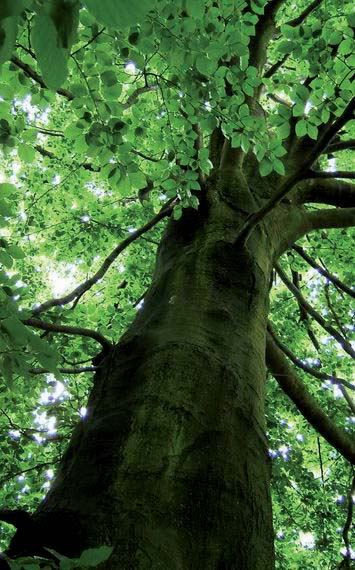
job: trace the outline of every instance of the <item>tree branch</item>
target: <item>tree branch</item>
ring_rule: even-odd
[[[88,366],[84,367],[62,368],[57,368],[60,373],[71,375],[89,372],[95,372],[100,368],[97,366]],[[29,371],[32,375],[48,374],[52,372],[48,369],[42,368],[30,368]]]
[[[328,324],[326,320],[309,304],[303,296],[299,289],[297,289],[289,279],[285,273],[279,265],[275,263],[275,268],[278,274],[288,289],[292,292],[298,303],[302,305],[307,312],[317,321],[319,325],[331,335],[341,346],[345,352],[355,359],[355,352],[351,345],[349,341],[342,336],[333,326]]]
[[[255,28],[255,35],[251,38],[250,47],[249,65],[256,67],[260,71],[261,71],[266,60],[267,47],[270,40],[276,27],[275,20],[276,15],[285,0],[270,0],[265,7],[264,14],[260,16]]]
[[[268,322],[268,331],[272,337],[273,340],[278,347],[291,361],[294,364],[305,372],[320,380],[330,381],[333,384],[342,384],[351,390],[355,391],[355,386],[346,380],[338,377],[336,377],[320,371],[313,367],[311,367],[306,364],[293,353],[280,339],[276,334],[271,324]]]
[[[74,335],[85,336],[93,339],[100,343],[105,349],[110,349],[112,346],[111,342],[98,332],[93,330],[80,327],[62,325],[51,323],[45,322],[40,319],[36,318],[29,318],[22,320],[22,323],[28,326],[38,329],[50,332],[59,333],[69,334]]]
[[[303,165],[303,170],[310,168],[314,162],[323,152],[326,149],[333,138],[338,132],[348,121],[352,119],[354,113],[355,107],[355,97],[353,97],[345,108],[342,114],[332,123],[329,126],[322,134],[311,149]]]
[[[48,89],[42,77],[29,65],[25,63],[16,56],[11,56],[11,62],[24,71],[25,74],[37,83],[44,89]],[[59,88],[56,92],[69,100],[73,100],[75,98],[73,94],[69,91],[65,89]]]
[[[272,65],[271,66],[264,74],[264,78],[269,78],[277,72],[278,70],[288,58],[290,54],[286,54],[279,60]]]
[[[353,503],[353,499],[355,492],[355,476],[353,473],[352,483],[349,490],[347,498],[348,505],[347,510],[347,514],[346,521],[342,533],[343,540],[346,547],[346,552],[344,560],[347,560],[349,564],[349,569],[352,557],[349,538],[349,531],[351,527],[353,519],[353,509],[354,511]],[[346,568],[346,566],[343,567]]]
[[[319,179],[338,178],[355,179],[355,171],[350,172],[348,171],[318,171],[308,170],[304,175],[304,179],[310,179],[308,178]]]
[[[277,346],[268,332],[266,347],[266,361],[268,369],[275,378],[284,392],[290,397],[306,420],[313,426],[313,428],[327,440],[329,444],[339,451],[351,464],[355,464],[355,444],[353,438],[335,424],[330,419],[318,403],[308,392],[302,381],[298,377],[289,365],[281,350]]]
[[[289,21],[285,24],[292,27],[296,27],[303,23],[308,16],[315,10],[319,7],[323,0],[314,0],[299,16]]]
[[[351,208],[344,208],[324,209],[308,212],[305,217],[306,225],[310,228],[304,233],[321,229],[355,227],[355,207]]]
[[[95,274],[73,290],[72,292],[60,298],[51,299],[43,303],[33,310],[33,315],[38,315],[52,307],[64,305],[74,300],[88,290],[103,277],[112,264],[123,251],[133,242],[153,227],[166,216],[170,215],[176,203],[176,199],[171,199],[160,211],[157,215],[139,229],[131,233],[129,237],[122,241],[106,258],[101,266]]]
[[[299,203],[318,203],[332,205],[346,208],[355,207],[355,184],[350,183],[339,180],[323,179],[319,178],[317,179],[312,179],[303,184],[301,189],[296,196],[296,201]]]
[[[324,153],[331,153],[339,151],[351,149],[355,149],[355,139],[349,139],[349,140],[330,143],[326,149],[325,148]]]
[[[255,213],[249,216],[236,238],[236,240],[245,243],[254,227],[262,221],[268,213],[272,211],[280,202],[303,177],[303,173],[309,169],[324,150],[339,130],[343,127],[346,122],[352,118],[355,108],[355,97],[353,97],[343,112],[341,116],[336,119],[325,131],[309,152],[305,157],[304,162],[300,164],[297,170],[289,176],[283,178],[279,189],[270,200]],[[328,226],[331,227],[341,227],[339,226]]]
[[[315,262],[304,250],[301,246],[294,244],[291,248],[296,251],[309,265],[315,269],[322,275],[336,286],[336,287],[352,297],[355,298],[355,290],[352,289],[345,284],[339,279],[334,275],[329,272],[320,265]]]
[[[131,95],[129,95],[125,103],[123,103],[123,109],[125,110],[129,108],[133,105],[140,95],[151,91],[158,90],[158,85],[145,85],[147,86],[140,87],[135,90]]]

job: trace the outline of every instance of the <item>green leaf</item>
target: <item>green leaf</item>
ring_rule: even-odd
[[[173,217],[175,220],[179,220],[181,218],[182,214],[182,207],[180,205],[176,205],[173,211]]]
[[[121,29],[143,21],[148,11],[152,8],[152,4],[151,0],[120,0],[120,3],[115,0],[84,0],[83,3],[98,21],[110,28]]]
[[[231,138],[231,144],[232,148],[239,148],[241,145],[241,134],[239,133],[235,134],[233,134]]]
[[[278,45],[277,50],[282,54],[288,54],[292,52],[297,46],[297,45],[295,42],[291,41],[283,41]]]
[[[273,169],[273,163],[267,158],[263,158],[259,165],[259,171],[261,176],[264,177],[271,173]]]
[[[186,0],[186,10],[188,14],[198,20],[202,18],[204,14],[205,10],[206,4],[204,0]]]
[[[201,74],[206,75],[208,76],[213,74],[216,70],[218,66],[218,61],[209,59],[206,55],[201,54],[197,56],[195,64],[197,69]]]
[[[298,137],[302,137],[306,135],[307,133],[307,123],[306,121],[302,119],[303,120],[299,120],[296,125],[296,134]]]
[[[142,172],[138,171],[139,172],[131,172],[128,174],[130,183],[132,190],[138,190],[146,187],[147,185],[146,177],[145,176]]]
[[[100,75],[101,79],[104,84],[105,85],[109,87],[115,85],[117,82],[117,78],[116,73],[112,70],[106,70]]]
[[[317,140],[318,136],[318,128],[310,123],[308,123],[307,126],[307,130],[309,137],[313,139],[313,140]]]
[[[34,26],[32,34],[32,44],[45,82],[48,88],[56,90],[63,84],[67,76],[67,51],[58,45],[58,36],[56,28],[51,17],[42,9],[36,16],[34,20]]]
[[[19,158],[25,162],[29,162],[32,163],[35,157],[35,150],[32,146],[24,144],[22,144],[18,146],[18,154]]]
[[[296,87],[296,92],[297,96],[302,100],[300,101],[306,102],[309,97],[310,92],[309,91],[304,85],[300,84]]]
[[[27,328],[18,318],[14,317],[9,317],[1,320],[1,327],[5,329],[10,336],[13,343],[18,346],[22,346],[27,344],[29,337],[29,333]]]
[[[338,49],[338,53],[341,55],[346,55],[352,53],[354,50],[354,45],[355,47],[354,40],[351,38],[347,38],[341,42]]]
[[[49,13],[51,19],[55,27],[57,34],[57,42],[58,46],[66,50],[70,51],[74,40],[79,21],[79,0],[51,0],[49,6],[45,8]]]
[[[328,44],[331,45],[337,45],[342,41],[343,37],[343,36],[342,32],[336,30],[332,32],[328,39]]]
[[[275,158],[273,160],[273,169],[279,174],[283,176],[284,174],[285,176],[285,168],[283,163],[279,159]]]
[[[88,549],[83,551],[78,561],[82,565],[88,567],[95,567],[108,559],[111,555],[113,551],[113,547],[107,546],[100,546],[102,547]]]
[[[11,217],[13,212],[11,206],[8,204],[9,203],[1,198],[0,199],[0,214],[6,217]]]
[[[25,6],[24,5],[24,1],[22,0],[1,0],[0,7],[0,20],[2,20],[9,17],[10,16],[17,16],[21,13]]]
[[[243,151],[243,152],[247,153],[250,147],[250,140],[248,136],[244,134],[242,134],[241,139],[241,147]]]
[[[17,192],[17,190],[16,186],[10,183],[1,183],[0,186],[0,197],[7,197],[16,192]]]
[[[15,259],[21,259],[25,258],[25,254],[21,248],[14,244],[7,247],[7,252]]]
[[[249,108],[247,104],[245,103],[246,104],[242,104],[239,109],[239,114],[240,118],[247,117],[249,114]]]
[[[18,19],[17,17],[9,17],[2,20],[0,20],[0,65],[11,58],[14,47],[15,42],[17,33]]]
[[[13,262],[12,257],[6,252],[8,251],[0,250],[0,264],[1,264],[7,268],[11,268],[13,264]]]

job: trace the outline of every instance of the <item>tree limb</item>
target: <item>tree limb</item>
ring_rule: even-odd
[[[336,287],[352,297],[355,298],[355,290],[352,289],[345,284],[338,278],[334,275],[329,272],[320,265],[315,262],[304,250],[300,245],[294,244],[291,248],[296,251],[309,265],[315,269],[322,275],[336,286]]]
[[[318,203],[332,205],[345,208],[355,207],[355,184],[350,183],[339,180],[323,179],[319,178],[317,179],[311,179],[301,186],[303,188],[297,191],[296,198],[297,203]]]
[[[351,179],[355,179],[355,171],[349,172],[351,171],[318,171],[308,170],[304,175],[304,179],[312,178],[315,179],[342,178]]]
[[[84,367],[62,368],[57,368],[60,373],[71,375],[89,372],[95,372],[100,368],[97,366],[88,366]],[[37,375],[44,374],[48,374],[52,372],[48,369],[42,368],[30,368],[29,370],[30,374]]]
[[[326,129],[319,138],[311,149],[303,165],[303,170],[310,168],[314,162],[323,152],[326,149],[333,138],[338,132],[348,121],[352,119],[354,113],[355,107],[355,97],[353,97],[345,108],[342,114],[332,123]]]
[[[330,143],[326,149],[325,148],[324,153],[331,153],[339,151],[351,149],[355,149],[355,139],[349,139],[349,140]]]
[[[62,325],[51,323],[45,322],[40,319],[36,318],[29,318],[22,320],[22,323],[28,326],[38,329],[50,332],[59,333],[69,334],[74,335],[85,336],[93,339],[100,343],[105,349],[110,349],[112,346],[111,342],[98,332],[93,330],[80,327]]]
[[[290,397],[306,420],[312,425],[314,429],[326,439],[331,446],[338,450],[341,455],[348,460],[351,464],[355,464],[355,444],[353,438],[335,424],[331,420],[318,403],[309,393],[303,383],[289,365],[281,350],[277,346],[268,332],[266,346],[266,362],[269,370],[285,393]]]
[[[305,233],[315,230],[334,228],[343,228],[355,226],[355,207],[350,208],[344,208],[324,209],[308,212],[305,217],[306,221],[306,225],[310,228]]]
[[[51,299],[43,303],[33,310],[33,315],[38,315],[52,307],[64,305],[74,300],[88,290],[104,276],[107,271],[120,254],[133,242],[153,227],[166,216],[170,215],[176,203],[176,199],[171,199],[160,211],[157,215],[139,229],[131,233],[129,237],[122,241],[106,258],[103,263],[95,274],[77,287],[73,291],[62,297]]]
[[[278,70],[288,58],[289,56],[289,54],[285,54],[281,59],[276,62],[265,72],[263,77],[265,78],[269,78],[277,72]]]
[[[314,0],[299,16],[289,21],[285,24],[292,27],[296,27],[303,23],[308,16],[315,10],[319,7],[323,0]]]
[[[297,289],[289,279],[285,273],[279,265],[275,263],[275,268],[278,274],[288,289],[292,292],[298,303],[302,305],[309,314],[317,321],[319,325],[331,335],[341,346],[345,352],[355,359],[355,351],[352,347],[350,342],[341,335],[332,325],[328,324],[326,320],[309,304],[303,296],[299,289]]]
[[[135,102],[139,96],[143,94],[154,90],[158,90],[158,85],[147,85],[142,87],[138,87],[131,95],[129,95],[125,103],[123,103],[123,109],[125,110],[131,107]]]
[[[352,558],[349,537],[349,531],[352,524],[353,518],[353,509],[354,511],[353,503],[354,503],[353,499],[355,492],[355,476],[353,473],[352,483],[348,493],[347,500],[348,503],[346,520],[343,528],[342,535],[346,548],[345,560],[348,560],[349,565]],[[346,568],[346,566],[343,567]]]

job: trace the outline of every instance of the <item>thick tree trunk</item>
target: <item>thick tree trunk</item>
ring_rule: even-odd
[[[203,213],[187,210],[180,221],[171,221],[159,250],[152,286],[132,326],[112,352],[104,359],[89,400],[87,418],[81,422],[64,457],[52,489],[34,517],[41,543],[69,555],[80,553],[87,546],[114,545],[113,555],[102,567],[118,569],[211,570],[218,569],[271,570],[274,566],[272,518],[269,486],[270,472],[264,425],[265,339],[271,257],[271,250],[262,232],[255,232],[243,250],[234,244],[235,234],[247,215],[220,202]],[[24,541],[19,532],[15,542]]]

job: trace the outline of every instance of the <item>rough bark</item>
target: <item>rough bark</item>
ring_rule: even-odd
[[[270,468],[265,435],[264,410],[265,354],[269,283],[274,251],[269,234],[257,228],[245,246],[236,245],[235,239],[249,212],[228,206],[227,184],[216,192],[222,199],[200,207],[199,211],[186,211],[180,221],[171,220],[159,250],[152,285],[134,322],[117,346],[104,356],[88,404],[88,415],[76,429],[53,486],[32,519],[42,544],[69,555],[77,555],[87,546],[113,545],[115,551],[103,568],[136,569],[205,569],[272,570],[274,566],[272,518],[269,486]],[[9,555],[40,550],[38,543],[30,545],[19,529],[9,551]]]

